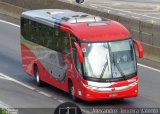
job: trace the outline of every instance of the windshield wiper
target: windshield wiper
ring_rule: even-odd
[[[107,60],[104,66],[100,76],[100,81],[102,79],[106,69],[108,65],[108,56],[106,54]],[[108,67],[108,69],[109,69],[109,68]]]

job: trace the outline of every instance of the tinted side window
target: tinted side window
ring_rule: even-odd
[[[55,32],[58,32],[56,33],[57,34],[57,40],[58,41],[57,44],[58,51],[62,53],[67,53],[71,50],[70,49],[69,43],[68,34],[60,30],[56,30]],[[58,34],[57,33],[60,33]]]
[[[21,20],[21,33],[22,35],[25,39],[28,38],[29,32],[29,20],[22,17]]]
[[[38,25],[39,35],[39,39],[38,37],[39,41],[38,44],[46,47],[47,46],[48,36],[48,32],[47,34],[48,29],[47,31],[48,27],[47,26],[39,23]]]
[[[30,35],[29,40],[35,43],[37,42],[36,37],[37,37],[36,34],[36,22],[35,21],[31,21],[30,19],[29,24],[29,29]]]
[[[21,21],[21,34],[23,37],[25,33],[24,30],[25,24],[25,20],[22,16]]]
[[[68,38],[67,33],[64,32],[60,30],[58,26],[56,26],[56,27],[52,29],[47,31],[48,36],[48,40],[47,47],[56,51],[60,52],[61,53],[65,53],[69,52],[69,42]]]
[[[53,50],[57,51],[61,53],[66,53],[70,52],[70,48],[69,43],[68,34],[60,30],[59,26],[52,27],[39,23],[38,22],[23,18],[21,18],[21,32],[23,36],[25,39],[38,44]]]
[[[46,26],[42,29],[44,29],[43,32],[44,32],[43,39],[44,37],[44,42],[46,47],[51,49],[54,50],[55,48],[54,49],[56,40],[54,38],[54,33],[53,35],[54,29],[54,28],[47,26]]]
[[[38,39],[38,44],[41,45],[45,45],[44,41],[43,32],[43,25],[39,23],[38,22],[37,29],[37,34],[36,32],[37,36],[36,38]]]

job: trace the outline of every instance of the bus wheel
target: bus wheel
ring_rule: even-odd
[[[78,98],[73,94],[75,94],[75,90],[73,85],[71,81],[69,81],[69,86],[68,84],[69,89],[69,93],[71,98],[72,98],[72,100],[77,102],[78,100]]]
[[[40,79],[40,76],[38,70],[38,68],[36,66],[34,73],[35,71],[35,75],[37,86],[41,87],[42,85],[43,87],[43,83]]]

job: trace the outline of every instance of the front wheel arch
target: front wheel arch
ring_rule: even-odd
[[[79,100],[75,95],[75,87],[71,79],[68,79],[68,91],[72,100],[77,102]]]

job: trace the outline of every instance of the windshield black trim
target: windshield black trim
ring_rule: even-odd
[[[114,78],[109,78],[103,79],[90,77],[84,76],[83,77],[85,80],[97,82],[115,82],[124,81],[132,78],[137,76],[137,70],[136,72],[128,75],[127,74],[124,80],[124,77]]]
[[[127,37],[129,38],[124,38],[117,40],[107,40],[95,41],[89,41],[79,40],[80,43],[95,43],[108,42],[113,42],[118,41],[129,40],[129,39],[133,40],[133,38],[131,37]]]

